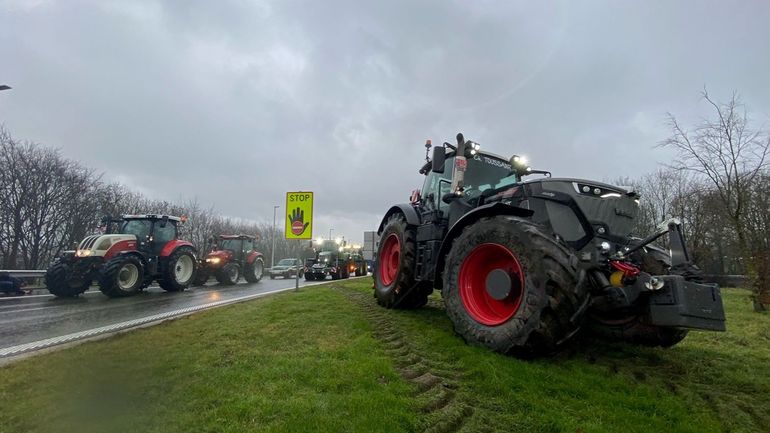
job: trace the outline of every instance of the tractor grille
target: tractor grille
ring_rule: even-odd
[[[78,247],[78,249],[82,250],[87,249],[91,249],[94,245],[97,240],[101,235],[94,235],[86,237],[83,241],[82,241]]]

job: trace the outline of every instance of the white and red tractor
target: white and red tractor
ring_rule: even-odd
[[[121,297],[130,296],[138,293],[155,281],[166,291],[175,292],[185,290],[194,280],[197,268],[196,250],[190,242],[179,239],[178,225],[185,221],[184,217],[147,214],[143,215],[126,215],[118,219],[105,218],[106,233],[89,236],[82,240],[74,251],[66,251],[46,270],[45,281],[49,292],[59,297],[76,297],[87,290],[93,281],[97,281],[101,292],[110,297]]]

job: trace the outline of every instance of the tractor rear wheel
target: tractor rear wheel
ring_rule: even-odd
[[[74,280],[71,278],[72,270],[68,264],[59,262],[49,267],[45,275],[45,283],[50,293],[58,297],[65,297],[72,298],[77,297],[84,292],[90,287],[91,280]]]
[[[161,288],[170,292],[177,292],[185,290],[194,280],[197,266],[197,262],[192,248],[183,245],[173,252],[167,259],[166,265],[162,270],[162,275],[158,282]]]
[[[311,273],[305,273],[304,277],[305,279],[305,281],[313,281],[315,280],[315,276]]]
[[[130,255],[116,256],[103,265],[99,272],[98,278],[100,291],[107,296],[113,298],[130,296],[140,292],[144,282],[144,267],[141,261],[136,256]]]
[[[588,287],[582,281],[583,272],[577,269],[578,261],[572,251],[528,221],[513,217],[498,216],[482,219],[466,228],[454,241],[448,255],[445,266],[442,293],[448,314],[454,325],[454,329],[466,342],[485,346],[495,351],[524,357],[552,353],[573,336],[580,328],[583,312],[589,301]]]
[[[381,234],[381,241],[378,250],[378,263],[376,271],[373,276],[375,281],[374,288],[375,294],[378,304],[386,308],[414,309],[424,306],[427,302],[427,298],[433,288],[427,284],[417,284],[414,274],[416,262],[416,230],[412,227],[408,226],[403,215],[399,213],[391,216],[386,223]]]
[[[220,284],[227,285],[232,285],[236,283],[240,277],[240,268],[237,264],[233,263],[228,263],[221,268],[215,275],[217,280]]]
[[[264,263],[262,257],[257,257],[252,264],[246,266],[244,273],[244,277],[248,283],[257,283],[262,279],[264,271]]]

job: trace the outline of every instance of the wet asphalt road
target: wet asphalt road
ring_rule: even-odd
[[[91,329],[157,314],[263,292],[267,292],[294,286],[296,280],[279,278],[272,280],[266,277],[258,283],[250,284],[242,281],[233,286],[225,286],[209,283],[205,286],[193,287],[178,293],[168,293],[156,286],[149,287],[144,292],[132,297],[110,299],[94,288],[75,299],[62,299],[47,295],[34,295],[18,297],[0,298],[0,349]],[[307,284],[302,277],[299,281],[301,287]],[[319,282],[308,282],[312,285]]]

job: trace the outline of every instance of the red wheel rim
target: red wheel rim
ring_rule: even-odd
[[[517,311],[521,303],[524,285],[524,273],[517,257],[507,248],[502,245],[493,243],[486,243],[478,246],[464,259],[460,267],[459,278],[459,292],[463,305],[470,316],[479,323],[489,326],[498,326],[509,320]],[[501,269],[509,275],[512,287],[509,294],[505,299],[497,300],[488,293],[486,286],[487,277],[493,270]]]
[[[379,260],[379,273],[380,279],[383,285],[388,286],[394,282],[398,273],[400,261],[400,253],[401,249],[400,245],[400,241],[396,233],[392,233],[384,241]]]

